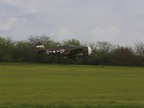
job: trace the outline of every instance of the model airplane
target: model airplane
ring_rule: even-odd
[[[36,44],[36,48],[38,52],[38,53],[42,54],[53,55],[58,56],[71,57],[84,56],[89,55],[93,52],[92,51],[91,47],[83,47],[69,46],[62,46],[54,48],[46,49],[44,45],[42,43],[38,42],[37,46]]]

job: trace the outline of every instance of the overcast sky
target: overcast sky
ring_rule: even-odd
[[[41,35],[45,35],[49,36],[52,40],[58,41],[70,39],[74,38],[80,40],[81,42],[85,42],[90,43],[100,41],[107,41],[113,44],[124,45],[132,45],[137,42],[144,42],[144,0],[0,0],[0,36],[5,37],[10,37],[14,40],[26,40],[31,35],[35,35],[39,36]]]

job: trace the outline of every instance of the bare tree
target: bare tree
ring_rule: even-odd
[[[80,46],[80,41],[75,39],[70,39],[72,40],[63,41],[64,46],[65,45],[72,46]]]
[[[143,57],[144,57],[144,43],[143,42],[139,42],[135,44],[135,49],[136,55]]]
[[[103,42],[98,41],[96,47],[98,51],[105,53],[107,53],[113,50],[114,49],[114,45],[111,44],[111,43],[103,41]]]

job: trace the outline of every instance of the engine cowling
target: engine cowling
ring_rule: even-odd
[[[92,52],[92,51],[91,47],[87,47],[88,49],[88,54],[89,56]]]

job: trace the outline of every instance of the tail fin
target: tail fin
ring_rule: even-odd
[[[38,42],[36,46],[36,48],[39,53],[47,51],[46,50],[46,49],[44,45],[40,42]]]

